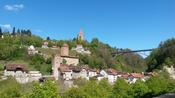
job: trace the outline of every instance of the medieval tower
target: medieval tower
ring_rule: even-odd
[[[61,54],[60,52],[61,56],[69,56],[69,46],[65,43],[61,48]]]
[[[60,54],[56,54],[53,59],[52,64],[52,74],[55,79],[58,80],[60,74],[58,70],[60,68],[61,58]]]

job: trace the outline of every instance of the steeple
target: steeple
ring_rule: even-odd
[[[83,41],[84,39],[84,33],[81,27],[79,34],[78,32],[78,40]]]

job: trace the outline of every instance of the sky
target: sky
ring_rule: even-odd
[[[133,50],[142,49],[156,48],[161,41],[165,41],[166,39],[171,38],[175,36],[175,0],[0,0],[0,26],[3,28],[10,29],[14,27],[22,29],[31,29],[33,33],[42,37],[45,38],[48,36],[52,39],[58,39],[56,40],[65,39],[71,39],[77,36],[77,34],[82,27],[85,37],[89,42],[93,38],[97,38],[101,41],[110,45],[114,47],[121,48],[129,48]]]

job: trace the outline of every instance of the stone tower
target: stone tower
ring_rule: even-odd
[[[78,34],[78,39],[79,41],[83,41],[84,39],[84,34],[82,29],[80,29],[80,32]]]
[[[69,56],[69,46],[65,43],[61,48],[61,54],[60,52],[61,56]]]
[[[58,79],[60,75],[59,71],[57,70],[60,68],[61,58],[59,54],[56,54],[53,59],[52,64],[52,74],[55,79],[58,80]]]

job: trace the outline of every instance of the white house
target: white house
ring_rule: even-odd
[[[87,79],[88,75],[88,71],[84,68],[82,68],[80,73],[80,77],[83,78]]]
[[[104,76],[106,79],[108,77],[108,73],[104,70],[101,70],[100,73],[100,75]]]
[[[28,47],[28,53],[29,55],[33,55],[38,53],[37,49],[36,51],[33,45],[32,45]]]
[[[97,71],[93,69],[89,69],[88,72],[88,77],[90,78],[96,76],[97,76]]]
[[[110,83],[114,83],[117,79],[117,75],[115,74],[109,73],[107,79],[108,77],[108,82]]]
[[[78,67],[74,66],[76,67],[72,67],[72,73],[73,71],[72,76],[73,79],[83,78],[88,80],[89,79],[88,76],[88,70],[86,68],[80,67]]]
[[[76,48],[72,48],[72,50],[76,51],[77,53],[86,54],[90,55],[92,53],[88,50],[85,50],[83,46],[81,45],[77,45]]]
[[[46,41],[45,41],[42,46],[42,48],[48,48],[48,44],[50,44]]]

